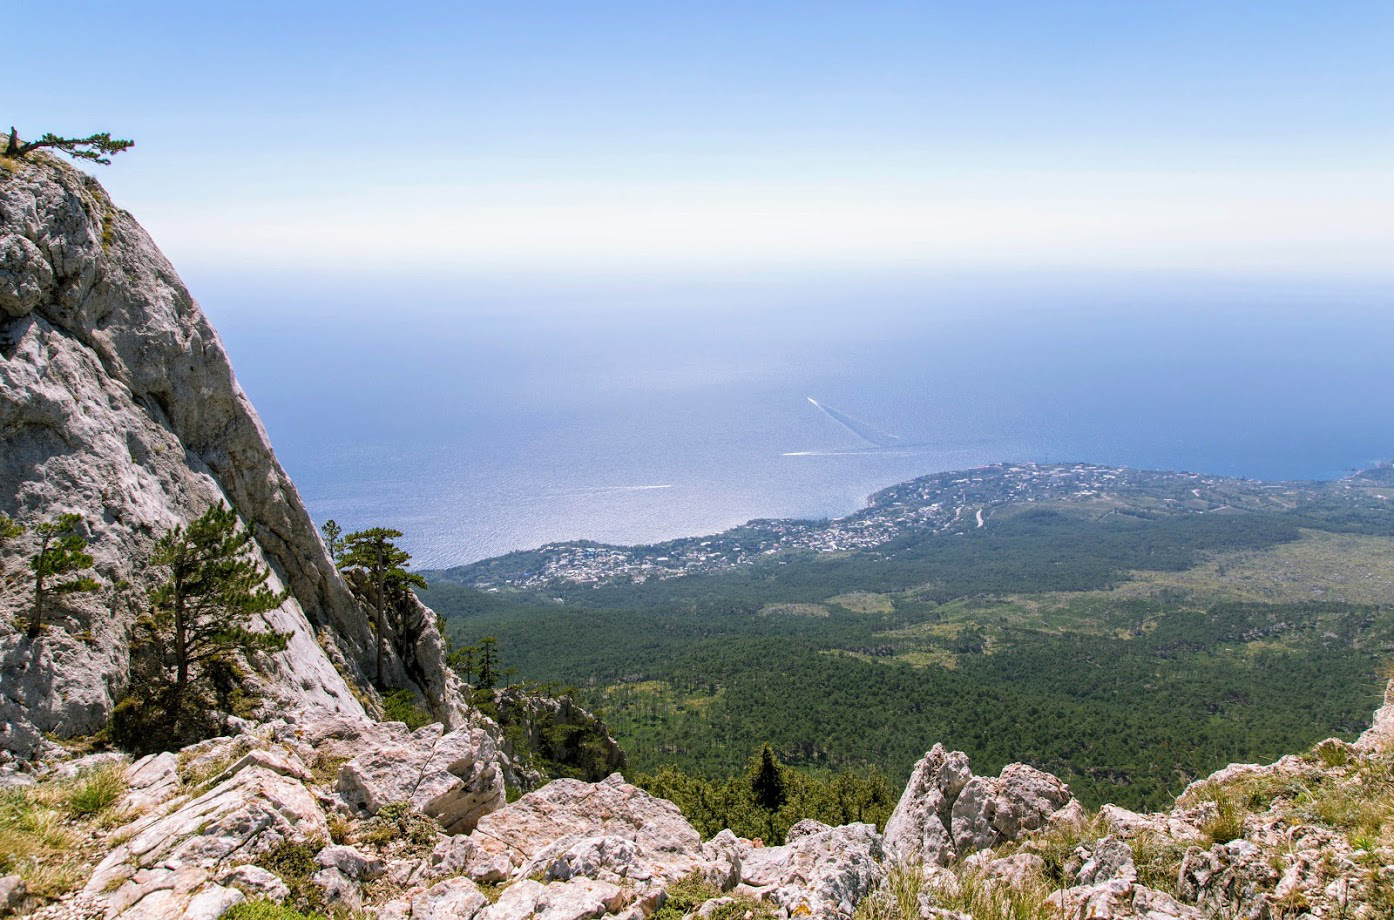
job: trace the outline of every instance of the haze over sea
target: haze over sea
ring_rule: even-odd
[[[317,522],[331,517],[348,527],[397,526],[420,568],[444,567],[558,540],[634,543],[715,532],[755,517],[827,517],[854,512],[875,489],[924,474],[1006,460],[1072,461],[1200,471],[1258,478],[1331,478],[1392,453],[1390,423],[1394,416],[1394,311],[1388,286],[1148,277],[880,277],[757,279],[654,284],[505,282],[334,290],[279,280],[189,279],[228,345],[238,373]],[[808,396],[918,447],[877,451],[809,403]]]

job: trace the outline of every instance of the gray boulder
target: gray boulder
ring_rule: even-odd
[[[449,834],[471,832],[480,818],[505,804],[504,778],[493,737],[480,727],[446,732],[438,722],[358,755],[340,768],[336,788],[344,803],[361,814],[374,815],[386,804],[408,802],[413,809],[438,819]]]
[[[992,847],[1004,842],[1017,840],[1022,834],[1043,827],[1053,813],[1067,804],[1072,798],[1069,787],[1052,775],[1023,764],[1013,764],[1004,768],[998,778],[973,777],[962,789],[951,809],[951,825],[954,843],[960,853]]]
[[[936,744],[915,766],[907,786],[886,825],[885,834],[885,847],[891,858],[903,861],[947,865],[954,860],[956,852],[950,827],[953,804],[972,777],[968,756],[961,752],[946,752],[941,744]]]
[[[792,841],[781,846],[745,849],[741,854],[741,880],[753,895],[776,904],[793,915],[810,916],[815,920],[846,920],[852,916],[859,902],[878,887],[884,879],[882,837],[871,824],[852,824],[823,830],[807,827]]]
[[[594,785],[574,780],[559,779],[480,819],[471,836],[478,849],[474,863],[506,870],[515,879],[539,871],[546,872],[557,861],[574,868],[589,865],[618,877],[674,881],[708,865],[700,836],[671,802],[657,798],[627,783],[617,773]]]
[[[1005,766],[998,778],[973,776],[967,756],[961,752],[947,752],[938,744],[917,763],[901,798],[886,825],[886,849],[891,858],[904,862],[946,866],[961,856],[1019,838],[1024,833],[1042,828],[1057,815],[1071,815],[1078,809],[1067,786],[1052,775],[1023,764]]]

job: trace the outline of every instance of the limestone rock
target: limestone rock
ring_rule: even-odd
[[[1064,807],[1072,797],[1068,787],[1052,775],[1023,764],[1011,764],[1004,768],[998,778],[974,777],[964,787],[952,806],[951,822],[954,844],[960,853],[994,846],[1000,843],[1017,840],[1024,832],[1039,829],[1056,810]]]
[[[6,914],[18,910],[23,903],[26,896],[26,887],[22,878],[18,875],[8,875],[0,878],[0,915]]]
[[[952,861],[956,854],[950,827],[952,806],[972,776],[967,755],[960,752],[946,752],[941,744],[936,744],[915,766],[907,786],[886,825],[885,848],[893,858],[908,862],[923,862],[945,866]]]
[[[488,904],[487,899],[473,882],[463,878],[453,878],[440,882],[410,898],[410,920],[466,920],[474,916]]]
[[[289,889],[281,879],[269,870],[250,864],[244,864],[232,868],[218,875],[216,879],[217,884],[229,888],[234,888],[241,891],[250,898],[263,898],[279,902],[289,896]]]
[[[650,878],[676,880],[706,864],[700,836],[671,802],[659,799],[627,783],[616,773],[596,785],[568,779],[556,780],[481,819],[471,835],[479,849],[475,860],[510,866],[515,878],[523,867],[541,865],[545,859],[563,857],[575,844],[588,838],[610,838],[603,851],[617,856],[623,851],[617,841],[633,843],[633,858],[627,865],[626,873],[645,872]]]
[[[121,803],[122,808],[132,810],[148,808],[167,800],[179,792],[183,785],[177,771],[177,757],[172,753],[165,752],[146,756],[132,764],[126,771],[126,779],[129,785],[128,790]]]
[[[1014,888],[1022,888],[1029,882],[1042,874],[1045,868],[1045,862],[1038,854],[1027,852],[1022,852],[1005,857],[990,859],[983,868],[983,876],[990,881],[999,882]]]
[[[85,887],[89,894],[106,894],[112,917],[134,918],[176,916],[211,882],[215,868],[235,856],[246,860],[281,841],[327,838],[326,820],[315,799],[300,782],[259,766],[248,766],[201,796],[166,815],[155,814],[139,820],[130,828],[132,837],[114,848],[98,866]]]
[[[364,752],[340,767],[336,788],[345,803],[362,814],[375,815],[384,805],[407,801],[413,809],[438,819],[449,834],[468,833],[481,818],[505,804],[504,779],[492,736],[480,728],[444,732],[439,722],[422,728],[393,743]]]
[[[325,904],[337,912],[362,910],[363,904],[362,894],[358,883],[345,873],[334,867],[318,869],[311,877],[311,881],[321,889]]]
[[[1355,748],[1363,752],[1377,752],[1386,749],[1394,739],[1394,679],[1386,685],[1382,704],[1374,714],[1371,726],[1355,741]]]
[[[905,790],[886,826],[886,849],[893,859],[905,862],[945,866],[961,855],[1018,839],[1023,833],[1041,828],[1051,821],[1059,823],[1076,820],[1082,816],[1067,786],[1052,775],[1023,764],[1008,765],[998,777],[973,777],[967,756],[961,752],[947,752],[938,743],[916,765]]]
[[[446,838],[436,845],[429,858],[426,872],[434,879],[462,874],[475,860],[478,848],[473,839],[467,836],[460,835]]]
[[[1112,836],[1106,836],[1098,841],[1089,857],[1083,864],[1079,872],[1078,881],[1080,885],[1089,885],[1101,882],[1118,879],[1130,882],[1136,881],[1137,875],[1132,849],[1124,842]]]
[[[1275,888],[1280,879],[1279,873],[1266,862],[1260,849],[1251,842],[1242,839],[1223,844],[1215,844],[1208,851],[1196,846],[1188,849],[1181,865],[1177,891],[1185,901],[1216,909],[1224,909],[1232,916],[1246,920],[1262,920],[1268,914],[1268,904],[1265,895]]]
[[[1100,883],[1057,891],[1046,900],[1062,920],[1207,920],[1207,914],[1196,908],[1182,904],[1163,892],[1137,885],[1126,879],[1111,879]]]
[[[476,915],[480,920],[524,920],[531,917],[537,920],[588,920],[617,912],[626,905],[632,896],[616,885],[584,878],[577,878],[569,881],[551,883],[544,885],[529,879],[519,881],[506,888],[495,903],[485,908]]]
[[[67,511],[82,514],[97,577],[108,586],[128,581],[139,595],[153,577],[142,563],[161,532],[199,516],[212,502],[226,501],[255,532],[254,552],[274,573],[269,587],[289,589],[287,602],[264,616],[264,627],[292,634],[286,651],[255,656],[253,671],[275,710],[291,718],[336,712],[363,718],[363,709],[339,671],[362,673],[373,661],[375,643],[370,624],[334,566],[294,486],[275,457],[261,423],[233,375],[223,344],[168,262],[131,215],[117,207],[94,179],[55,158],[34,153],[13,169],[0,171],[0,483],[0,511],[16,518],[44,518]],[[42,733],[68,737],[101,729],[128,681],[128,634],[137,609],[108,592],[62,598],[43,637],[30,641],[11,625],[23,598],[0,598],[0,745],[21,757],[51,754]],[[444,645],[432,617],[422,617],[420,630],[393,643],[386,679],[403,686],[411,673],[441,717],[457,725],[467,717],[458,681],[444,665]],[[29,535],[11,543],[1,564],[9,571],[31,547]]]
[[[371,881],[381,877],[386,871],[384,863],[379,859],[365,855],[354,847],[345,845],[331,845],[323,848],[316,856],[316,863],[322,867],[337,870],[349,878],[359,882]]]
[[[1114,836],[1129,839],[1142,835],[1149,835],[1184,842],[1200,842],[1204,835],[1196,826],[1184,818],[1172,813],[1143,815],[1108,803],[1100,809],[1099,815]]]
[[[760,897],[772,902],[795,915],[809,914],[815,920],[851,917],[861,899],[878,887],[884,879],[882,837],[871,824],[853,824],[805,834],[782,846],[746,849],[742,852],[741,880]]]

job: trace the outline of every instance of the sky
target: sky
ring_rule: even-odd
[[[181,3],[0,0],[8,32],[3,113],[27,136],[108,130],[138,145],[98,173],[119,202],[144,223],[185,276],[291,275],[298,278],[661,277],[732,273],[955,271],[1179,272],[1385,280],[1394,265],[1394,3],[1379,2],[1117,2],[819,2],[669,2]]]

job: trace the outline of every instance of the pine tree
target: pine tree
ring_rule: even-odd
[[[498,678],[498,660],[496,650],[497,639],[493,637],[486,637],[480,640],[479,647],[478,682],[475,689],[482,690],[492,690],[497,686]]]
[[[321,527],[326,547],[332,559],[337,563],[344,546],[343,530],[334,519],[327,519]]]
[[[457,646],[452,644],[447,656],[447,665],[467,684],[473,685],[475,670],[475,656],[478,650],[475,646]]]
[[[376,655],[375,684],[381,689],[383,685],[383,669],[386,650],[387,605],[389,601],[400,601],[402,593],[412,586],[424,588],[428,585],[422,576],[406,571],[405,566],[410,559],[409,553],[397,547],[393,541],[403,535],[399,530],[378,527],[352,533],[344,539],[339,561],[341,569],[358,571],[372,589],[376,638]],[[400,633],[402,624],[393,622],[394,629]]]
[[[186,527],[175,527],[158,540],[149,564],[167,571],[166,579],[150,592],[150,612],[136,624],[138,633],[155,650],[163,666],[157,681],[163,684],[162,708],[176,737],[190,694],[190,687],[215,666],[231,666],[235,652],[284,650],[290,634],[249,629],[252,619],[283,604],[288,593],[272,591],[267,585],[271,573],[252,556],[252,531],[239,528],[236,513],[219,503]]]
[[[758,763],[753,764],[750,780],[751,790],[758,805],[765,810],[772,812],[778,811],[787,801],[787,792],[783,769],[769,745],[764,744],[758,758]]]
[[[16,129],[12,126],[4,153],[6,157],[20,158],[37,149],[44,148],[56,149],[77,159],[83,159],[106,165],[110,164],[109,156],[121,153],[135,145],[131,140],[113,139],[109,132],[102,132],[83,138],[65,138],[49,133],[44,134],[39,140],[21,144]]]
[[[87,540],[75,531],[82,521],[82,517],[75,513],[65,513],[51,520],[34,524],[32,529],[39,538],[38,550],[30,559],[29,565],[34,577],[34,594],[27,634],[29,638],[38,638],[42,633],[46,603],[51,595],[92,592],[98,589],[99,583],[90,576],[63,577],[92,567],[94,558],[86,552]]]

